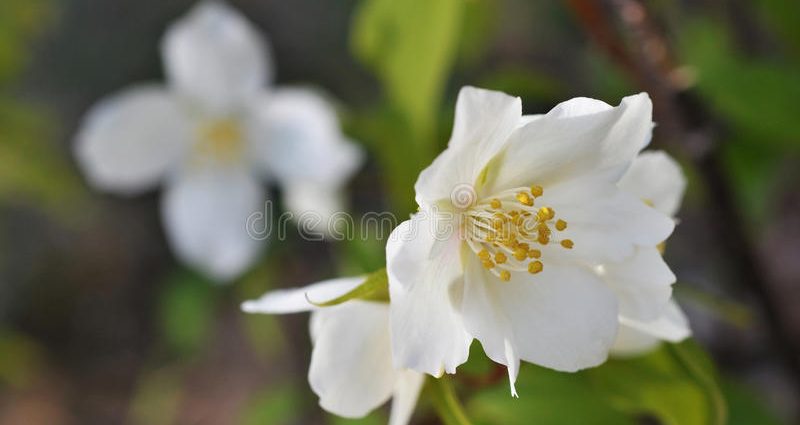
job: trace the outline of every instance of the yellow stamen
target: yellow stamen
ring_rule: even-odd
[[[501,271],[499,276],[501,280],[506,281],[510,281],[511,275],[509,271],[505,270],[504,270],[502,271]]]
[[[569,239],[566,239],[561,241],[561,246],[567,249],[572,249],[574,245],[573,241]]]
[[[534,197],[538,197],[543,195],[543,189],[541,186],[537,185],[533,185],[530,189],[531,193]]]
[[[484,260],[482,261],[482,265],[486,270],[491,269],[495,267],[495,264],[490,260]]]
[[[513,254],[515,258],[519,261],[520,261],[524,260],[527,256],[527,252],[526,250],[521,248],[517,248],[514,252]]]
[[[541,257],[541,251],[537,249],[532,249],[528,251],[528,257],[531,258],[535,258],[537,259]]]
[[[528,272],[532,274],[536,274],[542,271],[543,269],[543,263],[540,261],[535,261],[528,264]]]
[[[562,231],[566,229],[567,227],[567,222],[561,219],[560,219],[556,222],[555,226],[558,231]]]
[[[506,263],[507,260],[507,256],[502,252],[498,252],[495,256],[495,260],[496,264],[501,264]]]
[[[490,258],[490,254],[487,249],[483,248],[478,254],[478,257],[482,260],[489,260]]]
[[[491,203],[490,201],[490,206],[494,209],[500,209],[502,206],[502,204],[500,200],[498,199],[492,199]]]
[[[533,206],[534,202],[533,199],[528,193],[524,192],[520,192],[516,195],[516,199],[522,204],[528,206]]]

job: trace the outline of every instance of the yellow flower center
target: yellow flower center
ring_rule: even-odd
[[[231,119],[217,120],[201,125],[198,131],[199,135],[199,142],[197,146],[197,150],[204,158],[210,158],[224,162],[230,162],[240,157],[243,146],[243,135],[239,123]]]
[[[542,186],[534,185],[528,188],[518,188],[502,192],[491,198],[476,203],[466,210],[463,228],[466,242],[482,263],[483,267],[503,281],[509,281],[513,272],[539,273],[545,268],[539,247],[552,244],[558,244],[565,249],[573,249],[574,243],[569,239],[557,239],[554,232],[564,231],[569,224],[564,220],[556,217],[556,211],[551,206],[535,206],[536,199],[544,194]]]

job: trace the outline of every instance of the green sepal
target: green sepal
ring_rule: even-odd
[[[316,302],[310,299],[306,296],[308,302],[318,307],[328,307],[337,305],[355,299],[383,302],[389,302],[388,278],[385,267],[368,275],[363,283],[355,288],[344,294],[331,300],[323,302]]]

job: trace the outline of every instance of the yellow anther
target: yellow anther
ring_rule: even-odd
[[[540,221],[545,221],[551,219],[555,214],[552,208],[546,207],[542,207],[538,210],[537,215],[537,219]]]
[[[478,253],[478,257],[482,260],[488,260],[492,257],[491,256],[487,249],[483,249]]]
[[[549,243],[550,239],[550,237],[548,233],[542,233],[540,232],[538,236],[537,240],[540,244],[545,245]]]
[[[482,265],[486,270],[491,269],[495,267],[495,264],[490,260],[484,260],[482,261]]]
[[[661,242],[656,246],[659,253],[662,255],[665,253],[666,246],[666,242]]]
[[[542,271],[543,269],[543,263],[540,261],[534,261],[528,264],[528,272],[532,274],[536,274]]]
[[[524,218],[522,215],[516,214],[518,215],[514,215],[512,219],[512,223],[517,226],[521,225],[523,222]]]
[[[507,257],[503,252],[499,252],[495,254],[495,260],[496,264],[502,264],[506,262],[507,261]]]
[[[527,193],[525,192],[520,192],[516,195],[516,199],[522,204],[528,206],[533,206],[534,204],[533,198]]]
[[[560,242],[561,246],[567,249],[572,249],[574,245],[573,241],[569,239],[565,239]]]
[[[501,280],[506,281],[510,281],[511,275],[509,271],[505,270],[504,270],[502,271],[501,271],[499,276]]]
[[[518,248],[514,251],[513,256],[519,261],[521,261],[527,258],[527,253],[526,249]]]
[[[519,242],[518,247],[523,249],[527,251],[530,247],[528,243],[520,243]]]
[[[556,222],[555,226],[558,231],[562,231],[566,229],[567,227],[567,222],[561,219],[560,219]]]
[[[531,193],[534,197],[538,197],[543,195],[543,189],[541,186],[537,185],[533,185],[530,189]]]
[[[537,259],[541,257],[541,251],[537,249],[530,249],[528,252],[528,257],[531,258],[535,258]]]
[[[498,199],[492,199],[490,203],[491,208],[496,209],[500,209],[502,206],[502,204],[500,200]]]

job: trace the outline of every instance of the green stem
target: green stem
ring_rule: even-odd
[[[438,379],[428,378],[428,391],[430,398],[437,413],[440,418],[445,425],[470,425],[472,424],[467,417],[463,407],[460,402],[450,379],[447,374]]]

